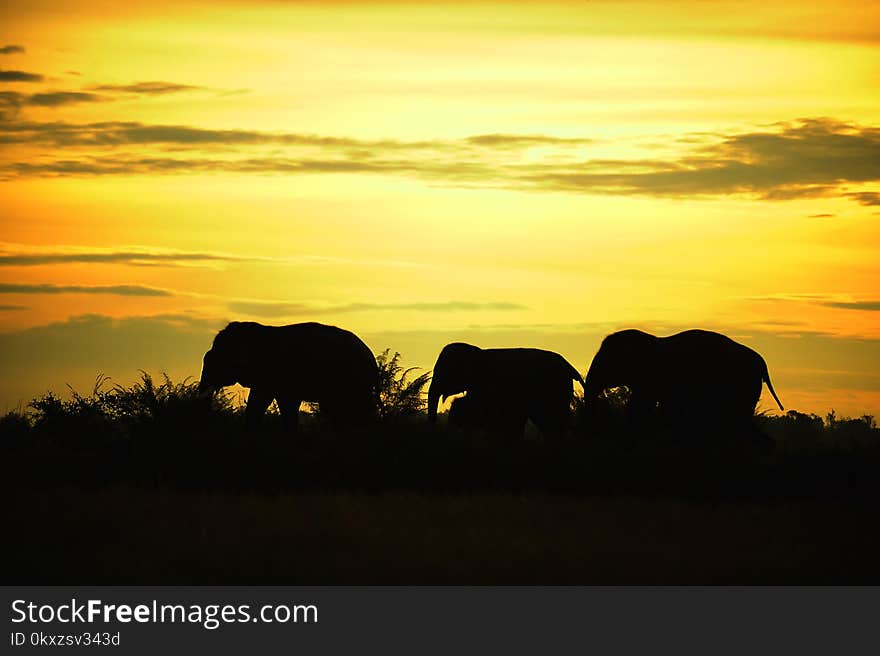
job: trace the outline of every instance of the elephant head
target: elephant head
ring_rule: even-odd
[[[645,382],[645,377],[651,375],[658,365],[659,338],[639,330],[630,329],[608,335],[603,341],[592,361],[584,381],[584,399],[596,398],[604,389],[626,386],[639,386]]]
[[[430,422],[436,422],[438,402],[443,401],[446,397],[463,392],[471,388],[480,370],[478,361],[482,350],[478,347],[464,343],[450,343],[443,348],[434,366],[431,383],[428,393],[428,416]]]
[[[203,366],[198,389],[200,395],[206,395],[216,391],[223,387],[239,383],[245,386],[250,386],[253,353],[251,353],[253,341],[250,337],[251,330],[247,322],[232,322],[216,335],[211,349],[206,352],[203,359]]]

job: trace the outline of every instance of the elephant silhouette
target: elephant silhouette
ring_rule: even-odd
[[[579,372],[558,353],[534,348],[506,348],[484,349],[466,343],[450,343],[443,348],[437,359],[428,393],[428,417],[431,422],[436,421],[438,402],[451,395],[467,392],[467,396],[456,400],[451,411],[453,424],[482,427],[491,430],[523,434],[526,420],[530,419],[545,435],[560,435],[567,425],[573,393],[572,381],[582,382]]]
[[[200,393],[207,394],[234,383],[250,388],[245,414],[247,426],[252,429],[259,425],[273,399],[277,401],[285,428],[293,433],[297,430],[299,409],[303,401],[317,402],[322,410],[331,420],[341,423],[366,419],[375,411],[378,388],[378,366],[373,354],[363,341],[351,332],[337,327],[312,322],[278,326],[268,326],[253,322],[232,322],[218,332],[204,358],[199,387]]]
[[[479,395],[472,393],[466,395],[454,397],[451,402],[447,417],[447,426],[456,430],[494,430],[501,433],[511,433],[522,427],[529,417],[523,408],[511,408],[504,405],[491,406],[481,402]]]
[[[609,334],[603,341],[592,361],[584,381],[585,399],[588,403],[610,388],[627,387],[630,393],[627,412],[633,427],[642,427],[656,408],[667,425],[690,428],[717,426],[754,434],[753,414],[765,382],[780,410],[784,409],[771,383],[767,366],[762,356],[750,348],[716,332],[701,330],[690,330],[666,337],[658,337],[639,330],[630,329]]]

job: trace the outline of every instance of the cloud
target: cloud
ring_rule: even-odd
[[[835,214],[829,213],[820,213],[816,214],[808,215],[807,218],[831,218],[836,216]]]
[[[154,125],[135,122],[104,122],[88,124],[22,122],[0,126],[0,143],[40,143],[54,146],[131,145],[243,145],[275,144],[343,148],[393,147],[395,142],[370,142],[353,139],[290,133],[273,133],[248,130],[217,130],[177,125]],[[25,99],[17,98],[19,105],[24,103]]]
[[[0,55],[6,55],[20,53],[24,53],[25,49],[24,46],[18,45],[7,45],[0,47]]]
[[[880,311],[880,300],[875,301],[844,302],[840,301],[830,301],[821,303],[821,305],[837,308],[864,311]]]
[[[489,134],[467,137],[464,141],[471,144],[496,148],[503,148],[507,147],[516,148],[535,146],[585,145],[595,143],[594,139],[580,138],[563,138],[544,135]]]
[[[90,93],[74,91],[53,91],[49,92],[37,93],[28,97],[26,103],[32,105],[46,107],[56,107],[64,105],[82,103],[101,102],[107,100],[102,96]]]
[[[804,303],[826,307],[860,311],[880,311],[880,300],[861,300],[855,301],[842,296],[816,293],[799,293],[797,294],[780,294],[750,298],[746,300]]]
[[[824,118],[817,118],[776,125],[774,130],[722,135],[713,143],[701,146],[676,159],[639,162],[636,171],[632,162],[625,160],[605,160],[600,171],[597,162],[585,162],[571,170],[566,167],[549,167],[544,171],[525,171],[521,179],[536,188],[570,191],[594,191],[627,195],[690,196],[748,193],[767,199],[779,200],[830,195],[837,192],[843,183],[862,183],[880,179],[880,128],[855,125]]]
[[[0,294],[66,294],[70,293],[85,294],[104,294],[124,296],[153,297],[165,297],[171,296],[175,294],[168,290],[140,285],[100,285],[96,286],[76,285],[32,284],[0,283]]]
[[[244,261],[255,261],[260,259],[220,253],[151,250],[135,248],[114,250],[79,248],[46,248],[36,249],[16,244],[0,244],[0,266],[34,266],[77,263],[88,263],[127,264],[134,265],[191,266],[197,264],[213,264]]]
[[[470,302],[462,301],[395,303],[353,303],[334,305],[320,305],[304,303],[294,303],[279,301],[237,300],[227,304],[231,311],[262,317],[274,317],[341,314],[346,313],[370,311],[454,312],[467,312],[491,310],[500,311],[524,310],[529,308],[519,304],[504,302]]]
[[[30,309],[26,306],[5,304],[0,304],[0,311],[6,312],[7,311],[20,311]]]
[[[198,86],[159,81],[148,81],[129,84],[111,84],[95,85],[87,88],[94,91],[135,94],[156,95],[161,95],[203,89]]]
[[[25,103],[27,97],[19,92],[9,91],[0,91],[0,120],[6,121],[11,119],[17,115],[20,109]],[[0,136],[8,125],[7,123],[0,123]]]
[[[158,266],[177,267],[214,266],[233,263],[242,263],[278,265],[321,266],[360,266],[402,268],[422,267],[419,263],[402,260],[391,260],[375,258],[349,258],[321,255],[298,255],[282,258],[253,256],[215,252],[166,250],[140,247],[129,247],[117,249],[103,249],[78,246],[45,246],[37,248],[20,244],[0,242],[0,266],[37,266],[78,263],[99,264],[122,264],[136,266]]]
[[[374,174],[416,177],[430,181],[469,187],[594,194],[666,197],[709,197],[737,194],[771,200],[840,196],[867,205],[880,205],[880,192],[852,191],[851,186],[880,181],[880,128],[822,118],[810,118],[749,131],[691,135],[695,138],[676,142],[685,149],[677,156],[622,159],[584,158],[579,147],[593,142],[587,138],[566,138],[547,135],[480,134],[455,140],[400,141],[396,140],[369,140],[296,133],[274,133],[251,130],[217,130],[178,125],[155,125],[132,122],[109,122],[82,124],[7,121],[0,125],[0,142],[53,146],[46,158],[6,162],[0,169],[7,177],[136,175],[223,172],[271,174]],[[554,151],[539,160],[522,156],[534,146]],[[148,150],[148,146],[176,146],[174,157]],[[113,152],[81,154],[80,147],[116,147]],[[257,147],[269,145],[284,147],[262,153]],[[62,155],[57,149],[72,149]]]
[[[859,204],[865,206],[880,206],[880,192],[854,192],[845,194],[848,197],[854,200]]]
[[[239,129],[217,130],[189,126],[116,121],[79,124],[60,122],[32,122],[22,121],[0,125],[0,143],[23,143],[70,147],[101,145],[160,145],[201,146],[205,145],[228,146],[283,145],[333,149],[357,155],[404,151],[450,149],[456,146],[454,142],[430,141],[367,140],[300,133],[278,133]],[[9,98],[19,106],[30,103],[30,97],[12,92],[6,92],[14,94]],[[467,140],[457,146],[467,145]]]
[[[0,70],[0,82],[40,82],[44,80],[43,75],[14,70]]]
[[[482,187],[491,176],[493,169],[475,162],[443,162],[400,160],[297,159],[273,157],[234,159],[179,157],[148,157],[132,158],[117,156],[35,162],[15,162],[0,169],[10,176],[27,177],[36,176],[51,177],[170,174],[223,172],[273,174],[326,174],[339,173],[352,174],[363,173],[418,176],[432,181],[441,180],[448,182],[470,183]]]
[[[11,91],[0,91],[0,119],[4,119],[4,123],[0,124],[0,143],[32,143],[25,141],[17,141],[4,138],[5,133],[16,131],[16,124],[10,121],[17,117],[23,107],[28,106],[55,107],[86,102],[100,102],[106,100],[104,97],[89,93],[70,91],[55,91],[32,94],[27,94]]]

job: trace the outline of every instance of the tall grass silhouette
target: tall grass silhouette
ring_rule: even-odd
[[[626,441],[626,389],[607,390],[588,413],[581,399],[575,398],[569,429],[562,440],[546,440],[537,432],[488,441],[478,431],[454,430],[426,422],[425,391],[430,374],[405,367],[399,353],[386,349],[377,358],[380,374],[376,417],[369,423],[344,430],[321,418],[320,406],[306,414],[296,438],[283,431],[279,415],[271,413],[258,433],[246,431],[242,399],[232,390],[210,397],[199,396],[196,381],[142,375],[126,387],[99,376],[91,392],[38,396],[24,410],[0,416],[0,484],[7,498],[4,525],[16,527],[14,568],[7,582],[184,584],[479,583],[863,583],[880,581],[880,538],[871,521],[880,498],[880,433],[873,416],[850,418],[790,412],[780,416],[759,413],[755,420],[777,445],[771,454],[713,442],[713,425],[703,427],[704,449],[659,435],[633,443]]]

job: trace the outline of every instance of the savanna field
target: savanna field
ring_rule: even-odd
[[[262,431],[247,434],[241,406],[227,393],[207,401],[196,394],[196,383],[150,379],[125,388],[99,380],[94,391],[63,400],[48,394],[0,421],[6,525],[14,537],[4,579],[7,583],[134,584],[535,584],[876,583],[880,577],[876,505],[880,499],[880,432],[871,416],[853,419],[788,412],[781,416],[758,415],[755,421],[773,441],[773,449],[757,449],[748,443],[713,441],[713,426],[704,426],[698,441],[662,432],[636,438],[627,434],[620,391],[605,395],[600,411],[588,415],[577,398],[566,437],[550,442],[528,427],[523,438],[427,425],[422,392],[428,378],[405,371],[387,351],[380,356],[381,408],[373,424],[341,432],[322,418],[319,407],[304,415],[299,436],[284,434],[277,414],[269,413]]]
[[[6,556],[0,568],[4,584],[880,584],[880,256],[880,2],[865,0],[628,0],[480,2],[209,0],[31,0],[0,3],[0,480]]]

